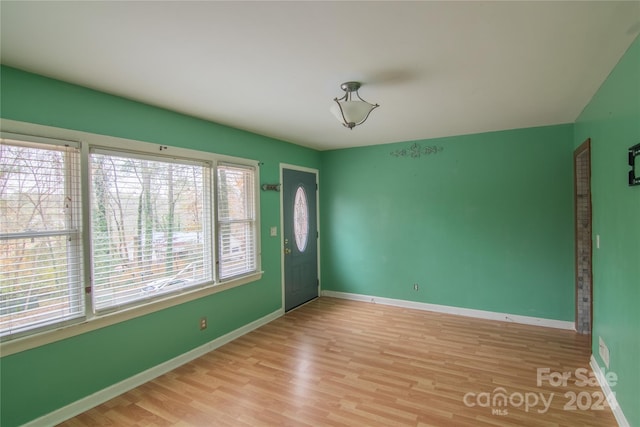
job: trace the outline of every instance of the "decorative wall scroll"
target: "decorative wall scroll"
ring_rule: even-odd
[[[396,150],[390,153],[391,156],[398,157],[404,157],[419,158],[427,155],[436,154],[444,150],[444,148],[440,146],[432,145],[434,146],[424,146],[424,147],[417,143],[413,143],[409,148]]]

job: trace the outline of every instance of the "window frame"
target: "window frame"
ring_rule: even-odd
[[[64,195],[64,199],[72,201],[67,205],[70,212],[64,214],[64,228],[35,231],[23,231],[7,233],[0,233],[0,239],[8,241],[22,239],[36,239],[46,237],[59,237],[66,236],[66,261],[67,277],[73,276],[77,287],[70,295],[72,304],[76,305],[75,313],[60,316],[56,319],[48,319],[36,322],[26,327],[17,328],[15,332],[10,332],[0,338],[3,341],[27,336],[39,331],[52,329],[82,321],[86,318],[86,306],[83,296],[83,277],[84,255],[82,248],[83,233],[82,220],[82,200],[80,184],[81,176],[81,145],[77,142],[44,137],[37,137],[1,131],[0,138],[10,141],[9,146],[29,148],[39,150],[56,151],[62,154],[64,164],[63,171],[64,181],[61,187]]]
[[[222,277],[222,234],[221,229],[223,224],[229,224],[245,222],[250,223],[250,228],[254,235],[254,243],[253,264],[259,269],[260,236],[259,227],[259,205],[256,204],[256,200],[259,199],[258,184],[258,172],[256,166],[245,164],[234,163],[227,161],[220,161],[215,165],[214,175],[215,194],[216,200],[214,208],[214,223],[216,238],[215,243],[216,265],[216,278],[221,281],[229,280],[251,274],[251,271],[247,271],[234,275]],[[219,210],[220,198],[220,193],[218,171],[224,167],[249,170],[253,171],[253,213],[253,218],[248,219],[236,220],[229,219],[225,220],[221,219]]]
[[[212,210],[215,206],[211,198],[215,196],[212,175],[215,171],[215,165],[209,160],[185,159],[172,156],[165,156],[144,152],[126,150],[115,150],[97,146],[89,146],[89,164],[92,163],[91,155],[111,156],[123,159],[143,160],[181,165],[200,166],[208,172],[203,175],[203,231],[205,235],[206,247],[203,247],[203,258],[209,257],[210,261],[205,268],[209,273],[209,278],[189,286],[183,287],[167,292],[163,292],[142,298],[137,298],[101,307],[97,305],[98,292],[96,288],[96,276],[97,276],[94,252],[96,251],[95,244],[95,239],[91,239],[91,245],[88,250],[91,263],[92,280],[91,285],[92,308],[94,313],[101,314],[118,311],[125,307],[134,307],[149,301],[209,285],[221,283],[215,275],[215,254],[214,245],[217,236],[213,229]],[[93,175],[89,173],[88,181],[91,189],[91,199],[88,203],[91,225],[90,232],[93,233],[93,205],[96,197],[93,191]],[[157,279],[163,280],[163,276]]]
[[[2,120],[4,129],[8,128],[5,123],[11,124],[11,131],[2,131],[2,137],[19,140],[58,139],[78,145],[80,150],[80,189],[82,201],[81,214],[82,279],[80,286],[84,289],[85,305],[85,316],[62,323],[55,323],[46,328],[31,329],[20,335],[7,335],[0,340],[0,350],[3,355],[8,355],[148,314],[262,279],[260,229],[260,163],[255,160],[185,148],[68,130],[12,121]],[[236,276],[220,280],[217,265],[219,235],[217,229],[217,218],[211,214],[211,227],[212,280],[198,285],[139,300],[129,305],[119,307],[115,310],[95,312],[91,293],[93,286],[92,276],[91,225],[91,196],[90,151],[97,149],[120,153],[126,152],[136,155],[160,157],[182,161],[194,161],[198,163],[209,162],[211,178],[210,192],[207,198],[211,213],[215,213],[217,209],[217,183],[215,179],[219,163],[254,168],[253,188],[255,216],[255,246],[254,251],[255,269],[240,276]],[[47,137],[31,136],[37,134]]]

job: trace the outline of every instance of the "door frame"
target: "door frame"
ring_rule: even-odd
[[[578,182],[577,173],[578,159],[581,155],[585,155],[586,160],[588,200],[589,209],[588,216],[590,235],[588,236],[590,241],[590,247],[588,263],[590,280],[589,299],[589,332],[591,343],[593,340],[593,290],[594,286],[593,267],[593,227],[591,181],[591,139],[587,138],[584,142],[574,149],[573,155],[574,207],[574,265],[575,283],[574,287],[575,319],[574,318],[576,332],[580,330],[578,326],[579,318],[579,272],[581,265],[579,261],[578,244],[582,232],[578,223]]]
[[[321,244],[320,205],[320,200],[319,170],[317,169],[284,163],[280,163],[279,178],[282,188],[284,185],[284,180],[283,173],[284,169],[292,170],[314,174],[317,188],[316,195],[316,216],[318,236],[316,240],[317,250],[318,284],[318,296],[321,296],[321,270],[320,266],[321,254]],[[285,257],[283,256],[284,250],[284,198],[283,191],[280,191],[280,247],[279,247],[281,263],[281,309],[285,310]]]

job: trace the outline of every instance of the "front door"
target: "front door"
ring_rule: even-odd
[[[318,296],[318,252],[317,245],[318,232],[317,221],[317,195],[316,174],[292,169],[283,169],[283,245],[284,267],[284,287],[285,311],[292,309]]]

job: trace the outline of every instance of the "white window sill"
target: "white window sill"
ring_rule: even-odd
[[[169,295],[143,304],[106,314],[97,315],[88,319],[81,320],[76,323],[68,325],[52,330],[45,331],[0,343],[0,358],[78,335],[139,317],[198,299],[226,290],[256,281],[261,279],[263,272],[261,271],[224,282],[186,291],[182,293]]]

